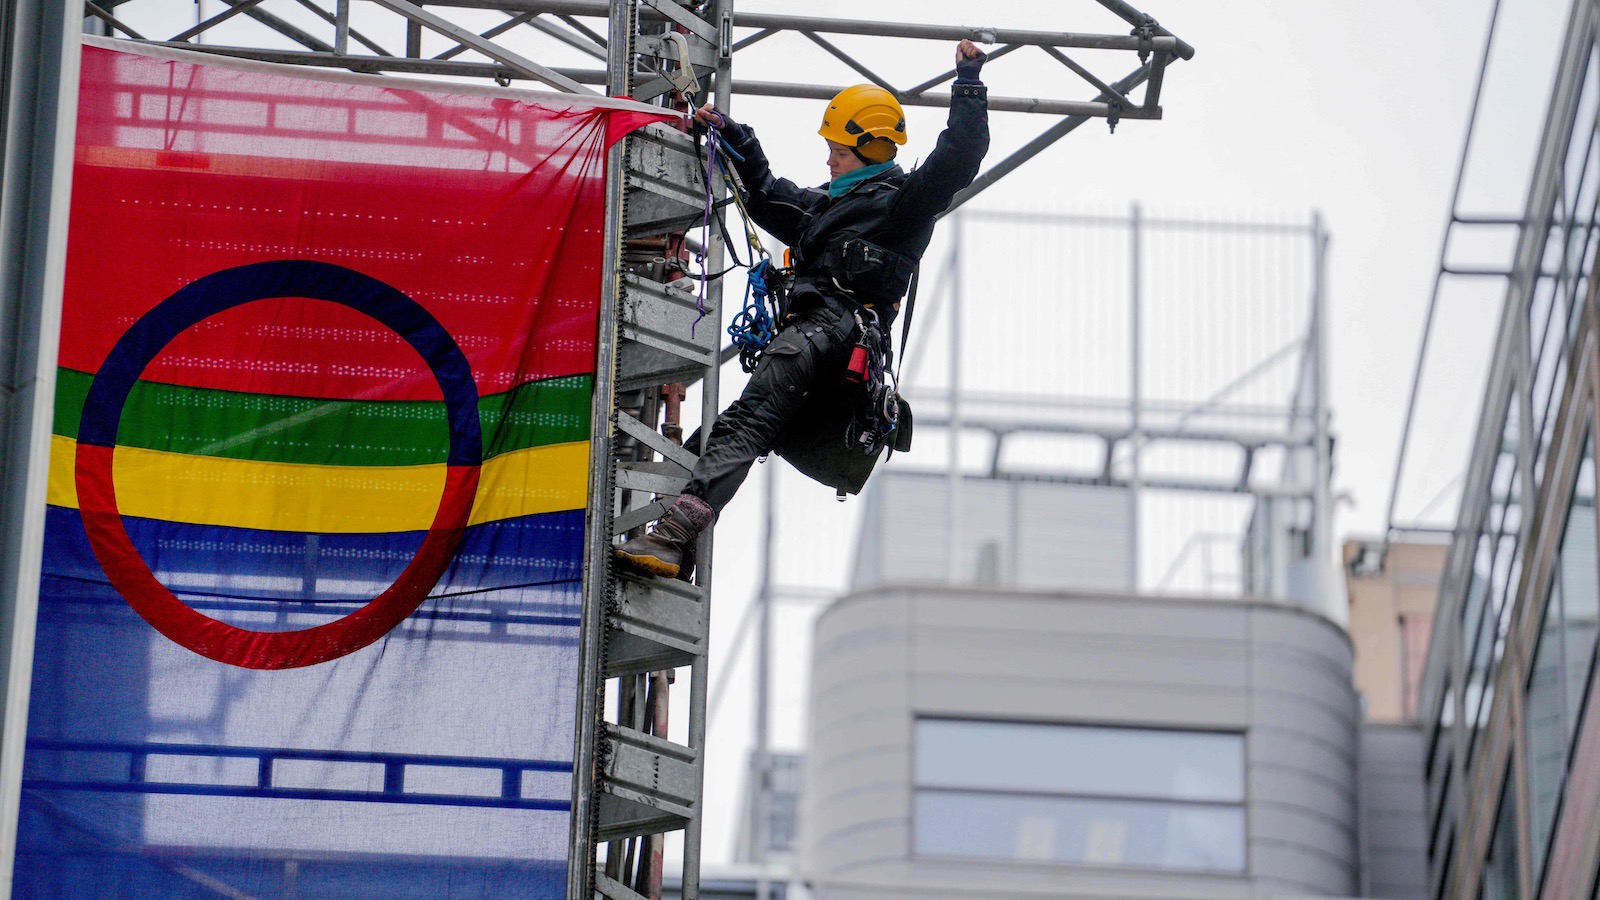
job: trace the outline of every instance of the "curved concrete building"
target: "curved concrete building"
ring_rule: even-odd
[[[1229,898],[1276,896],[1352,896],[1360,891],[1358,752],[1359,701],[1352,685],[1352,649],[1343,628],[1301,608],[1267,600],[1221,600],[920,586],[879,588],[846,596],[822,614],[816,628],[802,846],[802,871],[818,899],[1030,897]]]

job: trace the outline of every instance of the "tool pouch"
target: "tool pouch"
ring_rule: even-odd
[[[859,494],[882,455],[881,448],[871,453],[862,452],[852,439],[862,389],[857,385],[813,396],[780,437],[775,451],[802,474],[843,494]]]
[[[897,393],[895,398],[899,409],[897,426],[893,436],[892,451],[897,452],[907,452],[911,449],[913,433],[913,418],[910,403]]]
[[[831,337],[839,343],[867,349],[864,378],[852,378],[847,367],[834,387],[813,394],[780,437],[775,451],[805,476],[834,488],[839,494],[859,494],[885,451],[905,451],[910,449],[911,417],[909,404],[894,391],[888,368],[890,350],[887,335],[880,330],[871,311],[851,311],[836,318]]]
[[[779,440],[776,452],[802,474],[843,494],[859,494],[880,460],[885,459],[885,449],[904,453],[911,448],[912,414],[908,403],[897,395],[894,399],[899,409],[898,423],[890,445],[862,443],[858,409],[862,401],[860,388],[847,389],[847,396],[837,396],[808,403]]]
[[[842,281],[862,302],[896,303],[906,294],[917,262],[909,257],[861,238],[852,238],[844,243],[839,258]]]

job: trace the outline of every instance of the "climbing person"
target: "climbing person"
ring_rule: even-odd
[[[649,533],[615,547],[616,558],[628,568],[667,577],[677,577],[697,538],[734,496],[755,460],[775,449],[809,395],[830,389],[843,379],[865,310],[887,331],[932,236],[935,222],[959,191],[972,183],[988,147],[987,92],[978,75],[987,56],[969,40],[958,44],[948,123],[929,156],[909,174],[894,161],[907,136],[904,113],[893,93],[869,83],[846,88],[828,102],[818,133],[827,142],[830,182],[818,188],[805,188],[773,175],[755,132],[706,105],[693,113],[698,125],[716,130],[748,194],[744,206],[753,221],[792,249],[794,280],[780,329],[762,354],[741,396],[718,417],[699,455],[684,491]]]

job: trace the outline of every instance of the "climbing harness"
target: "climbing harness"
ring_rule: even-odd
[[[877,463],[888,453],[909,451],[912,419],[910,407],[898,393],[899,377],[891,337],[870,305],[854,307],[838,324],[837,337],[852,342],[851,354],[836,386],[815,395],[781,438],[776,451],[804,475],[835,488],[837,500],[860,492]],[[794,276],[792,266],[777,267],[762,243],[745,203],[746,190],[736,171],[726,160],[742,161],[742,156],[713,128],[696,131],[708,135],[706,156],[696,155],[707,185],[705,214],[701,226],[707,230],[714,218],[734,262],[725,272],[701,277],[707,281],[741,265],[749,270],[743,306],[733,317],[727,331],[745,372],[753,372],[784,321]],[[729,188],[729,199],[741,214],[751,261],[747,266],[739,260],[720,205],[712,201],[711,180],[720,174]],[[916,295],[918,272],[913,263],[900,341],[903,356]],[[887,260],[862,260],[876,268]]]
[[[862,309],[854,313],[857,337],[845,375],[846,380],[862,385],[863,395],[845,435],[846,444],[855,450],[874,457],[890,444],[898,425],[899,404],[895,374],[891,369],[893,354],[888,335],[878,324],[877,316],[872,309]]]

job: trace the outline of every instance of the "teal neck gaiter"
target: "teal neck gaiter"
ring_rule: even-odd
[[[895,167],[896,162],[892,160],[887,162],[871,165],[841,175],[831,181],[828,186],[828,192],[832,198],[841,197],[856,185],[877,175],[886,172]]]

